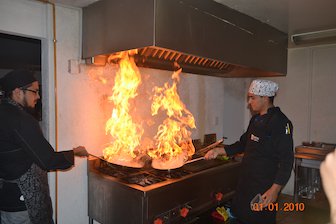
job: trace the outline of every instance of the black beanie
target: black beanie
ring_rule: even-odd
[[[15,70],[8,73],[2,78],[0,80],[0,85],[3,91],[8,92],[9,92],[15,89],[15,88],[19,88],[30,84],[36,81],[37,81],[32,72],[25,70]]]

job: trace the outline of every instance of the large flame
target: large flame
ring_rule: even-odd
[[[191,138],[191,133],[190,129],[195,128],[195,124],[194,117],[181,100],[178,94],[177,87],[181,70],[173,73],[172,78],[172,84],[165,83],[163,87],[154,87],[151,108],[151,115],[154,116],[159,114],[167,117],[159,125],[156,135],[146,142],[146,136],[144,136],[144,130],[141,124],[135,120],[138,114],[134,114],[135,108],[133,104],[137,94],[138,88],[141,83],[141,76],[132,56],[135,52],[128,51],[112,55],[108,58],[108,65],[99,69],[89,73],[90,77],[96,80],[100,80],[103,84],[113,83],[112,94],[108,99],[112,104],[113,107],[111,116],[106,123],[105,128],[106,134],[110,134],[111,140],[108,145],[103,151],[104,158],[110,162],[117,164],[135,167],[139,167],[143,166],[145,157],[141,157],[147,153],[152,159],[152,167],[160,169],[170,169],[182,166],[190,156],[194,154],[195,150]],[[114,81],[110,80],[112,76],[106,76],[106,74],[116,73]],[[112,66],[115,62],[118,65]],[[158,115],[156,118],[162,117]],[[153,124],[147,125],[152,126]]]
[[[144,131],[140,124],[134,122],[130,114],[130,100],[134,99],[137,95],[137,89],[141,82],[141,76],[133,58],[129,56],[129,52],[123,52],[108,59],[109,60],[119,60],[119,68],[116,74],[112,95],[108,99],[113,103],[114,107],[111,117],[106,123],[105,131],[112,136],[112,140],[108,147],[103,150],[104,158],[111,162],[123,165],[129,165],[134,166],[130,163],[136,162],[135,158],[141,154],[140,143]]]
[[[165,111],[168,116],[158,128],[158,132],[154,138],[156,142],[156,146],[148,151],[148,155],[153,158],[153,161],[158,160],[157,164],[163,164],[159,167],[164,167],[164,163],[171,164],[167,166],[171,166],[174,167],[173,162],[177,163],[176,166],[181,166],[189,156],[193,155],[195,151],[191,139],[191,131],[187,130],[190,128],[196,128],[194,118],[190,111],[186,107],[179,97],[177,90],[177,86],[181,69],[172,74],[173,83],[171,86],[166,82],[162,88],[156,87],[154,89],[154,95],[151,109],[152,115],[158,114],[159,110]]]

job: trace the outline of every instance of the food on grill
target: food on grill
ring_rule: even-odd
[[[130,156],[122,155],[114,155],[107,158],[105,158],[108,162],[119,165],[124,166],[126,166],[136,168],[140,168],[144,166],[145,165],[145,161],[140,158],[134,158]]]

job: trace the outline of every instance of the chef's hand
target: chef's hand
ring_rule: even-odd
[[[276,184],[274,184],[261,196],[262,200],[263,208],[268,206],[271,202],[272,203],[276,202],[279,193],[282,187],[283,186]]]
[[[336,224],[336,171],[336,150],[335,152],[329,153],[326,157],[326,158],[321,164],[320,168],[320,172],[322,179],[323,188],[329,201],[331,214],[331,222],[332,224]]]
[[[215,148],[214,148],[207,152],[205,156],[204,156],[206,160],[215,159],[218,155],[222,155],[226,156],[227,154],[224,148],[225,147],[217,147]]]
[[[84,146],[79,146],[75,148],[73,148],[74,155],[80,157],[87,157],[89,155],[87,151]]]

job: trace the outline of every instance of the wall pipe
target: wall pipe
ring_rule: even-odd
[[[53,30],[53,48],[54,52],[53,53],[54,73],[54,93],[55,99],[54,103],[55,121],[55,150],[57,153],[58,149],[58,121],[57,117],[58,109],[57,86],[57,67],[56,63],[57,59],[57,45],[56,32],[56,14],[55,3],[51,2],[48,0],[36,0],[36,1],[51,5],[52,7]],[[55,171],[55,220],[55,224],[58,224],[58,173],[59,172]]]

